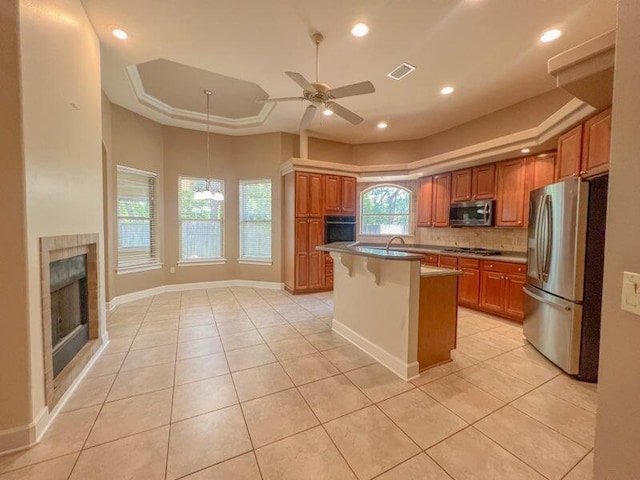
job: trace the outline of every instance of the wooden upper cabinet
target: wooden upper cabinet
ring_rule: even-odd
[[[325,209],[325,213],[330,214],[335,214],[340,212],[341,198],[340,177],[335,175],[325,175],[325,193],[324,197]]]
[[[295,180],[295,217],[321,217],[323,213],[323,176],[319,174],[314,174],[301,172],[297,172]]]
[[[434,227],[445,227],[449,226],[449,212],[451,200],[451,173],[434,175],[433,180],[433,216],[432,218]]]
[[[556,154],[544,154],[544,155],[526,158],[527,172],[527,182],[528,190],[531,191],[554,183],[555,179],[555,166]]]
[[[580,125],[560,136],[558,140],[558,146],[555,170],[555,181],[560,181],[580,175],[581,166],[581,156],[582,146],[583,126]]]
[[[322,217],[323,213],[323,176],[319,174],[310,174],[309,187],[309,215],[312,217]]]
[[[497,163],[497,198],[495,216],[495,226],[520,227],[524,226],[525,202],[525,158],[519,158],[521,159],[509,160]]]
[[[353,177],[341,177],[341,209],[343,213],[347,213],[355,216],[356,210],[356,179]]]
[[[491,164],[479,166],[472,169],[472,198],[475,200],[495,199],[495,164]]]
[[[429,227],[433,226],[433,177],[429,177],[422,179],[418,182],[417,203],[417,226],[422,227]]]
[[[356,203],[356,181],[354,177],[349,177],[333,175],[324,175],[324,211],[326,215],[346,214],[355,215]]]
[[[472,169],[464,169],[452,173],[452,179],[451,202],[461,202],[470,201],[472,198]]]
[[[609,170],[610,150],[611,120],[611,109],[607,109],[594,116],[583,124],[582,154],[580,175],[587,177],[594,176],[605,172]]]

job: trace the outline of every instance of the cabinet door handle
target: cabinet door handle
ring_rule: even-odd
[[[571,176],[574,177],[578,176],[578,173],[573,172]]]
[[[580,170],[580,175],[584,175],[587,174],[587,171],[583,171],[585,170],[581,171]]]

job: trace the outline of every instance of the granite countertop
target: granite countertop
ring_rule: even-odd
[[[414,253],[392,249],[386,250],[385,245],[362,245],[357,242],[334,242],[332,243],[316,247],[316,250],[330,252],[346,253],[354,255],[389,260],[419,261],[423,258],[423,254],[419,253]]]
[[[505,251],[501,251],[501,255],[488,256],[465,253],[444,252],[444,248],[453,248],[455,247],[438,246],[415,244],[401,244],[395,243],[390,246],[390,250],[398,251],[413,252],[423,254],[441,254],[459,257],[498,261],[527,264],[527,257],[525,253]],[[385,248],[386,244],[364,243],[360,243],[359,247],[381,248]]]

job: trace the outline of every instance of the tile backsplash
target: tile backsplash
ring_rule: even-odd
[[[465,227],[463,228],[416,228],[415,243],[429,245],[483,248],[517,252],[526,252],[527,248],[527,229],[510,228]]]

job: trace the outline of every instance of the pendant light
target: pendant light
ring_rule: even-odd
[[[197,189],[193,196],[193,200],[205,200],[224,201],[224,196],[221,191],[212,192],[211,189],[212,185],[211,176],[207,175],[205,189],[203,190]],[[210,172],[210,123],[209,119],[210,115],[210,98],[213,92],[209,90],[203,90],[206,97],[206,112],[207,134],[207,174],[211,173]]]

